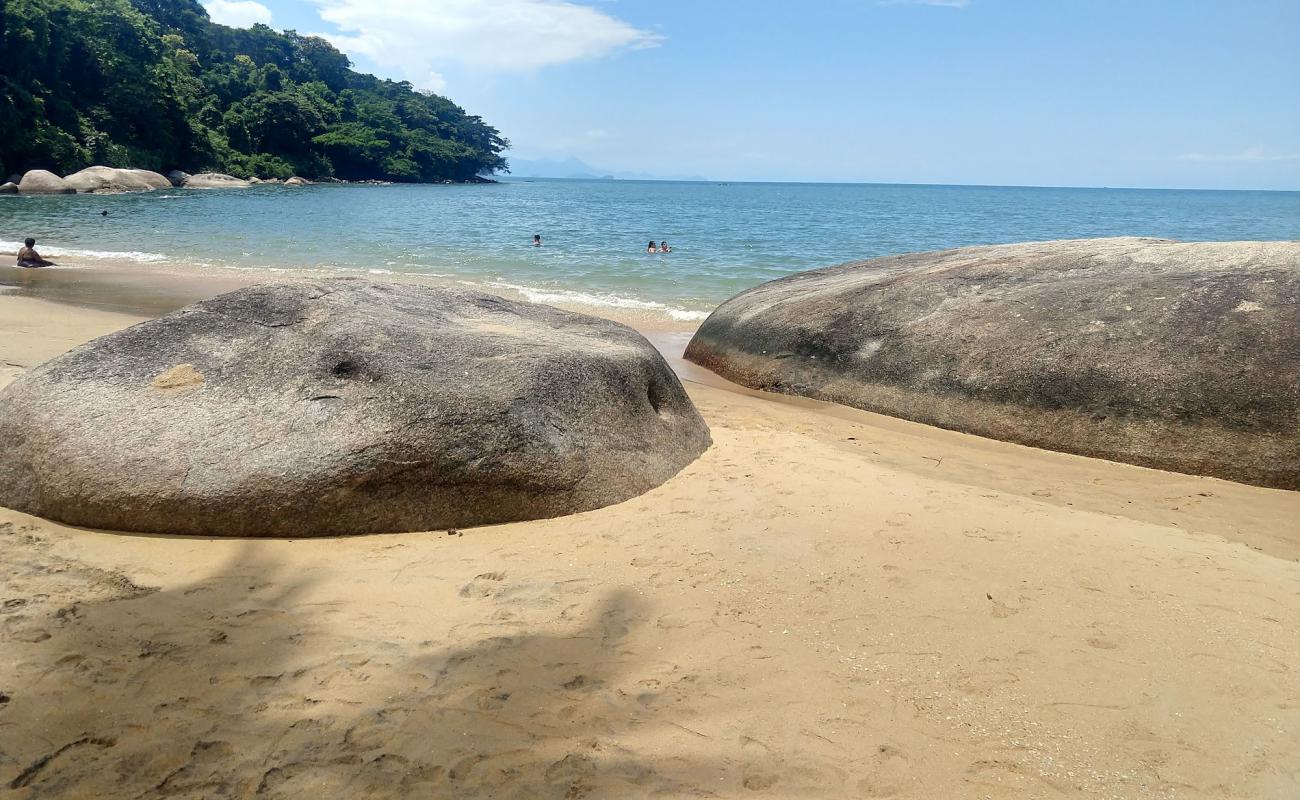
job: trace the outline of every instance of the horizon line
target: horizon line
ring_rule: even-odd
[[[799,180],[709,179],[579,177],[514,175],[508,173],[499,175],[484,176],[495,179],[528,179],[599,182],[662,182],[666,183],[763,184],[826,185],[893,186],[985,188],[1068,189],[1138,191],[1183,191],[1300,193],[1300,187],[1287,189],[1137,186],[1020,184],[949,183],[891,181],[827,180]]]

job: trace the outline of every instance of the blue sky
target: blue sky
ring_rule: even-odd
[[[521,159],[578,157],[602,170],[701,175],[720,180],[820,180],[1037,185],[1300,189],[1300,0],[837,0],[724,2],[645,0],[204,0],[216,19],[237,25],[267,20],[273,27],[329,35],[362,69],[440,92],[502,130]]]

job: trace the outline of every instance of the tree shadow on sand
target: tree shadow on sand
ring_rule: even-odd
[[[705,796],[754,788],[736,764],[723,764],[711,738],[690,727],[704,700],[694,696],[694,676],[665,666],[657,672],[628,647],[647,611],[638,598],[619,590],[551,614],[547,632],[500,632],[502,625],[488,624],[451,636],[432,610],[426,632],[366,630],[335,603],[310,603],[312,583],[262,554],[251,541],[214,575],[186,586],[156,592],[123,576],[55,555],[35,529],[0,525],[0,545],[9,557],[1,570],[8,613],[0,619],[0,694],[0,795],[140,797],[556,797]]]

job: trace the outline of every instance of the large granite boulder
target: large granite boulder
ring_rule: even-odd
[[[201,173],[189,176],[184,180],[183,187],[188,188],[213,189],[218,188],[244,188],[252,185],[247,181],[230,175],[219,173]]]
[[[166,173],[166,178],[173,187],[182,187],[189,178],[192,177],[189,173],[179,170],[174,169]]]
[[[139,169],[114,168],[102,166],[92,166],[66,177],[65,181],[79,192],[109,193],[147,191],[172,187],[172,183],[167,177],[155,172]]]
[[[284,186],[301,186],[310,185],[311,181],[298,176],[292,176],[284,181]]]
[[[76,189],[67,183],[64,179],[53,173],[45,170],[31,170],[24,174],[18,184],[19,192],[25,194],[71,194],[76,193]]]
[[[817,398],[961,431],[1038,447],[1281,488],[1300,489],[1300,242],[1179,243],[1165,240],[1122,238],[1016,244],[897,256],[800,273],[756,287],[725,302],[704,322],[687,349],[685,357],[745,386]]]
[[[17,184],[11,182],[0,184],[0,194],[17,194],[19,190]]]
[[[0,392],[0,505],[80,526],[214,536],[308,536],[436,529],[551,517],[617,503],[657,486],[695,459],[710,443],[709,431],[661,355],[642,336],[618,323],[476,292],[343,280],[250,286],[91,342],[31,371]]]

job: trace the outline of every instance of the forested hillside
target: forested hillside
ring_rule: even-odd
[[[218,171],[242,176],[377,179],[404,181],[467,180],[505,168],[501,154],[507,144],[498,131],[445,98],[415,91],[409,83],[388,81],[351,71],[348,58],[323,39],[276,31],[264,25],[239,30],[212,23],[197,0],[0,0],[0,182],[6,174],[42,167],[63,174],[94,164],[159,170]]]

